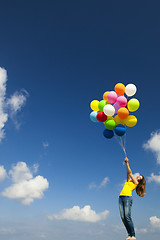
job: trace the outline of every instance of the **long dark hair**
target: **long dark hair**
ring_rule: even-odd
[[[146,192],[146,181],[143,175],[139,175],[142,176],[142,179],[138,180],[139,183],[138,184],[136,188],[136,192],[138,196],[143,197],[145,196]]]

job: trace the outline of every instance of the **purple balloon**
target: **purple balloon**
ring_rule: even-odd
[[[117,113],[120,108],[117,104],[116,102],[114,105],[113,105],[115,109],[115,113]]]

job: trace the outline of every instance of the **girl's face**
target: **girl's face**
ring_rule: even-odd
[[[136,177],[137,181],[140,181],[143,177],[140,175]]]

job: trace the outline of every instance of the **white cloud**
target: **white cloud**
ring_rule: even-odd
[[[7,177],[7,173],[4,167],[5,166],[0,166],[0,182],[1,182]]]
[[[150,182],[154,182],[160,184],[160,175],[154,175],[154,172],[153,174],[152,172],[150,177],[147,177],[149,183]]]
[[[11,170],[9,171],[9,175],[11,175],[12,179],[13,182],[17,183],[22,181],[29,180],[33,178],[32,174],[29,168],[28,168],[26,163],[24,162],[18,162],[17,165],[13,166]]]
[[[11,118],[15,125],[18,130],[20,126],[21,125],[19,121],[18,123],[17,116],[17,114],[20,110],[21,112],[22,107],[25,105],[27,98],[29,95],[27,91],[23,89],[22,88],[19,92],[17,91],[8,99],[7,100],[7,104],[9,113],[9,117]]]
[[[113,231],[119,233],[121,233],[121,235],[123,231],[124,233],[124,227],[121,223],[120,225],[112,225]],[[135,228],[135,232],[139,234],[144,234],[148,233],[148,229],[146,228]]]
[[[97,186],[93,181],[92,183],[90,183],[88,187],[90,188],[88,189],[92,189],[97,188]]]
[[[135,228],[136,233],[140,233],[138,234],[142,233],[143,234],[148,233],[148,229],[146,228]]]
[[[155,154],[157,159],[157,163],[160,164],[160,132],[159,130],[155,132],[152,132],[150,138],[147,142],[143,144],[144,149],[149,150],[150,150]]]
[[[5,132],[4,128],[7,121],[10,116],[12,120],[13,120],[17,128],[21,125],[17,122],[16,116],[17,112],[21,110],[21,109],[24,105],[26,101],[28,94],[26,90],[22,90],[18,93],[19,92],[15,92],[10,98],[6,99],[6,92],[7,84],[6,86],[7,80],[7,74],[6,70],[0,67],[0,143],[5,136]]]
[[[100,182],[99,188],[101,188],[105,187],[108,182],[109,182],[109,178],[107,177],[105,177],[101,183]]]
[[[107,177],[105,177],[99,185],[98,185],[94,183],[89,184],[89,189],[94,189],[95,188],[100,189],[106,186],[106,185],[109,181],[109,178]]]
[[[12,112],[12,113],[16,113],[21,110],[21,108],[25,105],[28,94],[28,92],[26,90],[22,89],[19,93],[18,91],[13,94],[7,101],[8,106],[9,105]]]
[[[59,214],[55,214],[51,216],[48,216],[48,219],[51,220],[57,219],[58,220],[70,220],[75,221],[90,222],[94,223],[105,219],[108,217],[109,211],[107,210],[98,214],[93,210],[91,209],[90,205],[87,205],[82,208],[81,208],[78,206],[74,206],[74,207],[69,209],[65,209]]]
[[[18,162],[15,166],[14,165],[10,171],[9,172],[9,176],[10,174],[12,180],[12,184],[2,192],[2,196],[19,201],[23,204],[26,205],[30,205],[34,200],[35,199],[39,199],[43,198],[44,194],[43,192],[48,189],[49,185],[47,179],[42,176],[39,175],[35,177],[33,177],[31,170],[28,168],[25,162]]]
[[[150,217],[150,223],[152,227],[158,229],[156,228],[160,229],[160,218],[157,217],[157,216],[154,216]]]

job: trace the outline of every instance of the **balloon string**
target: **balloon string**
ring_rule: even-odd
[[[121,147],[125,155],[125,157],[127,157],[126,148],[125,150],[126,140],[124,140],[124,144],[122,138],[120,135],[120,140],[118,139],[116,135],[115,134],[115,138],[118,143]],[[123,161],[123,165],[126,165],[124,163]],[[125,137],[126,137],[126,136],[125,135]]]
[[[124,139],[124,146],[126,150],[126,134],[125,132]]]
[[[123,149],[125,156],[126,158],[127,156],[125,146],[125,142],[123,143],[122,137],[120,137],[122,149]]]

